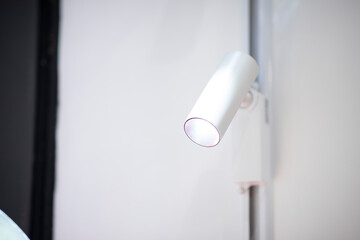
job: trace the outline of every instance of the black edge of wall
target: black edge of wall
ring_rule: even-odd
[[[37,70],[36,95],[35,120],[35,132],[34,155],[33,171],[32,194],[30,229],[30,238],[33,240],[51,240],[53,236],[53,206],[55,175],[55,141],[58,94],[58,71],[57,67],[58,63],[58,41],[59,19],[59,0],[39,0],[38,21]]]

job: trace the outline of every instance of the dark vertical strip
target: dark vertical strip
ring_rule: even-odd
[[[255,47],[253,43],[254,43],[255,33],[254,29],[255,21],[254,17],[255,5],[255,1],[253,0],[249,0],[249,54],[252,56],[254,56],[255,52]]]
[[[254,57],[255,60],[258,60],[258,52],[257,37],[258,39],[257,33],[258,27],[257,29],[258,20],[257,22],[258,8],[258,0],[249,0],[249,51],[250,55]],[[251,186],[249,189],[249,236],[250,240],[255,240],[256,238],[256,191],[258,187],[256,186]],[[258,78],[254,81],[259,83],[259,79]]]
[[[249,225],[250,229],[249,230],[250,240],[255,240],[256,238],[256,227],[255,229],[256,223],[256,194],[258,187],[259,186],[251,186],[249,189]]]
[[[37,53],[37,42],[38,0],[0,0],[0,7],[0,108],[0,208],[9,216],[28,234],[30,230],[31,203],[31,187],[33,174],[33,160],[35,108],[36,59]]]
[[[51,240],[53,230],[53,202],[55,171],[55,137],[57,110],[57,98],[58,100],[57,89],[58,83],[57,72],[59,13],[59,0],[39,0],[38,40],[37,74],[36,93],[35,134],[33,175],[32,194],[32,207],[30,237],[33,240]]]
[[[249,52],[252,57],[254,57],[254,59],[258,60],[258,13],[258,9],[259,1],[257,0],[250,0],[249,3],[249,30]],[[258,77],[255,81],[257,82],[259,81]]]

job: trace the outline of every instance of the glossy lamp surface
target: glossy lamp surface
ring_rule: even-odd
[[[258,66],[256,62],[251,56],[238,51],[234,51],[227,54],[223,59],[215,72],[201,94],[187,118],[184,125],[185,132],[192,141],[202,146],[209,147],[216,146],[220,141],[223,136],[240,106],[242,101],[246,96],[258,73]]]

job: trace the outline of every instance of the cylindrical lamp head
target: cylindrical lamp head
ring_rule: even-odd
[[[223,136],[240,106],[241,102],[245,97],[256,77],[258,73],[258,66],[255,60],[251,56],[237,51],[229,53],[225,56],[214,74],[203,91],[186,120],[184,126],[185,132],[190,139],[201,146],[210,147],[217,145]]]

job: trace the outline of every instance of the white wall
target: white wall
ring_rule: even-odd
[[[347,239],[360,239],[360,173],[360,93],[360,46],[360,1],[288,1],[274,0],[274,7],[274,99],[273,103],[274,109],[275,139],[274,158],[276,162],[274,185],[274,228],[276,240]]]
[[[211,149],[199,147],[188,140],[183,131],[183,121],[224,54],[233,49],[248,50],[248,8],[246,0],[206,0],[192,1],[156,0],[98,1],[62,0],[60,51],[60,87],[59,118],[57,136],[57,171],[55,201],[55,240],[84,239],[169,240],[173,239],[196,240],[244,239],[248,238],[246,199],[238,193],[231,176],[232,157],[236,150],[232,140],[237,137],[230,129],[219,146]]]

